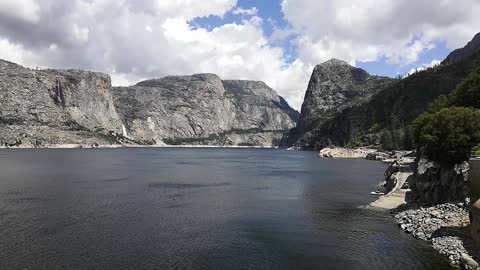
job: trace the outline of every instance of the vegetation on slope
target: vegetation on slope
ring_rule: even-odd
[[[480,69],[477,69],[465,80],[447,97],[441,97],[432,104],[428,111],[417,118],[413,123],[414,136],[416,144],[422,148],[430,159],[440,162],[451,164],[466,160],[470,157],[472,150],[479,150],[480,138]]]

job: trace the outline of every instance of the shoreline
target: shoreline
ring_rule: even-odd
[[[40,147],[24,146],[14,146],[10,147],[4,146],[0,146],[0,150],[7,149],[109,149],[132,148],[226,148],[249,149],[279,149],[279,147],[271,146],[227,146],[205,145],[101,145],[97,146],[78,144],[60,144],[56,145],[48,145]]]
[[[426,206],[413,202],[407,201],[407,193],[412,192],[409,188],[404,186],[409,175],[414,175],[413,171],[404,170],[405,166],[410,163],[405,161],[403,156],[395,159],[386,171],[384,181],[379,184],[386,187],[389,181],[395,180],[396,184],[389,193],[378,197],[375,201],[371,202],[366,208],[371,210],[386,211],[394,220],[401,230],[415,238],[425,241],[435,250],[441,255],[446,257],[452,266],[464,269],[480,269],[479,265],[477,262],[480,257],[479,250],[470,233],[470,223],[468,207],[461,203],[444,203],[431,206]]]

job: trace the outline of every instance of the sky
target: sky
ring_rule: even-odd
[[[0,0],[0,58],[34,68],[77,68],[104,72],[111,75],[113,86],[130,85],[145,79],[163,77],[167,75],[186,75],[198,73],[215,73],[224,79],[244,79],[264,81],[286,99],[293,108],[300,109],[313,67],[332,58],[340,59],[376,75],[395,77],[439,63],[454,49],[462,47],[480,30],[480,0],[245,0]]]

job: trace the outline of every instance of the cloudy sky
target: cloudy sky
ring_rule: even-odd
[[[292,106],[298,109],[301,105],[311,72],[314,66],[331,58],[338,58],[365,69],[373,74],[395,76],[408,73],[412,69],[437,63],[445,57],[452,49],[464,46],[480,29],[480,0],[248,0],[0,0],[0,58],[16,62],[30,67],[79,68],[106,72],[112,75],[113,85],[129,85],[146,78],[156,78],[168,75],[181,75],[206,72],[216,73],[225,79],[242,79],[263,80],[288,100]]]

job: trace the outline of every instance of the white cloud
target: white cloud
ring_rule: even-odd
[[[442,61],[435,59],[428,63],[423,64],[416,68],[412,68],[407,74],[408,76],[414,74],[414,73],[422,71],[427,69],[428,68],[433,67],[439,65]]]
[[[35,0],[0,0],[0,16],[11,17],[9,18],[19,19],[27,22],[34,23],[39,20],[39,7]]]
[[[334,57],[350,61],[375,61],[385,57],[389,63],[404,65],[416,62],[421,54],[430,49],[436,41],[446,41],[450,49],[461,47],[479,31],[480,19],[480,2],[476,0],[425,0],[413,2],[409,0],[283,0],[282,7],[286,18],[291,24],[294,31],[300,36],[297,41],[301,61],[309,63],[319,63]]]
[[[32,63],[27,61],[27,59],[32,57],[31,53],[23,48],[23,46],[16,44],[11,43],[8,39],[0,38],[0,59],[2,59],[13,62],[17,63],[21,63],[29,65],[33,64]]]
[[[257,15],[258,11],[259,10],[255,7],[248,9],[246,9],[239,7],[235,9],[231,12],[235,15],[246,15],[250,16]]]
[[[445,40],[450,48],[462,47],[479,29],[480,21],[480,3],[476,0],[424,0],[414,4],[409,0],[282,0],[282,8],[290,25],[281,29],[272,18],[260,18],[257,8],[247,9],[236,7],[236,0],[73,0],[69,1],[53,0],[0,0],[0,57],[32,67],[47,66],[54,68],[83,68],[111,73],[114,85],[129,85],[146,78],[209,72],[216,73],[225,79],[240,79],[263,80],[287,99],[294,108],[300,108],[312,69],[317,64],[334,57],[343,59],[353,64],[359,61],[373,61],[385,58],[390,63],[403,65],[416,62],[419,55],[432,48],[438,40]],[[222,16],[230,11],[241,18],[239,22],[206,28],[190,26],[191,20],[197,17],[213,15]],[[282,48],[271,46],[293,38],[293,45],[298,46],[298,57],[291,58]],[[273,34],[268,38],[262,30],[265,19],[275,28]],[[293,61],[286,62],[286,56]]]
[[[89,29],[86,27],[80,27],[76,24],[74,24],[73,27],[73,33],[76,39],[80,42],[87,42],[89,39]]]
[[[263,19],[257,16],[258,9],[235,9],[235,13],[245,16],[241,22],[223,25],[209,30],[197,27],[193,29],[188,22],[192,18],[214,14],[221,16],[232,9],[236,5],[236,0],[213,0],[205,1],[183,0],[75,0],[66,5],[62,1],[44,0],[40,6],[38,28],[25,32],[15,31],[18,35],[0,29],[0,35],[11,36],[8,50],[18,52],[9,58],[28,66],[45,65],[56,68],[84,68],[111,73],[113,85],[129,85],[146,78],[156,78],[168,75],[180,75],[207,72],[216,73],[224,79],[241,79],[262,80],[278,91],[296,108],[300,108],[312,67],[299,62],[289,65],[284,61],[283,50],[270,46],[262,30]]]

